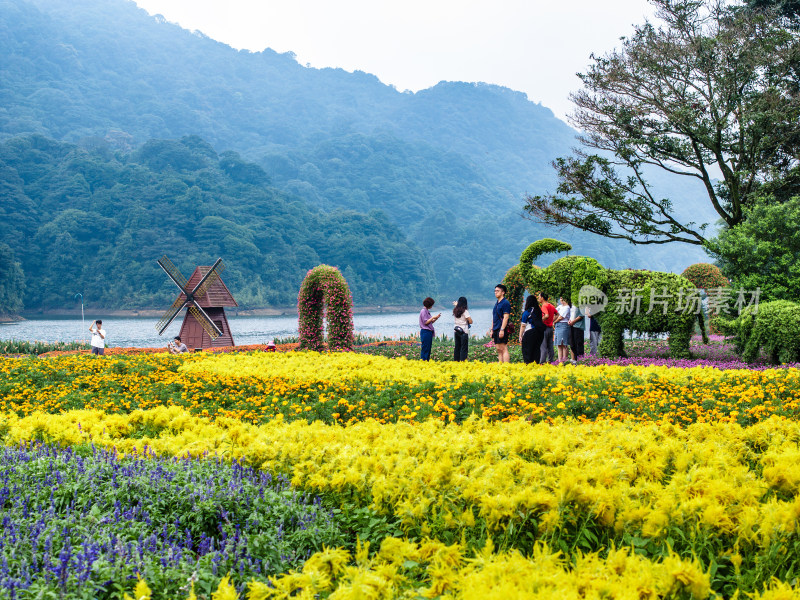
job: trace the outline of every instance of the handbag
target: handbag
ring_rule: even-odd
[[[455,332],[462,333],[462,334],[466,333],[462,327],[457,325],[454,328]]]

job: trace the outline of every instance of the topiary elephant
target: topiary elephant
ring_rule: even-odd
[[[516,275],[531,293],[541,289],[553,299],[563,296],[582,307],[595,305],[595,316],[602,327],[603,335],[598,351],[600,356],[612,358],[625,356],[623,338],[625,330],[647,333],[668,333],[670,356],[674,358],[690,358],[689,342],[697,319],[705,342],[707,338],[697,289],[690,281],[674,273],[647,271],[607,269],[592,257],[566,256],[541,269],[534,266],[533,261],[545,254],[572,250],[569,244],[551,239],[544,239],[533,243],[522,253]]]
[[[716,317],[713,322],[718,324],[724,333],[734,336],[734,344],[739,354],[748,362],[757,361],[762,347],[773,364],[786,363],[800,363],[800,304],[786,300],[778,300],[744,308],[739,316],[733,319]]]

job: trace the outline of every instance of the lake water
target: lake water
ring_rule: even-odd
[[[88,328],[93,318],[101,318],[107,334],[107,345],[111,347],[164,347],[170,339],[179,333],[183,317],[178,317],[160,337],[154,328],[158,318],[92,316],[83,323],[80,318],[42,319],[32,318],[28,320],[9,324],[0,324],[0,339],[54,342],[59,341],[65,342],[89,340]],[[242,345],[265,343],[272,339],[297,335],[297,316],[249,317],[228,317],[235,344]],[[354,328],[356,332],[375,337],[397,338],[419,332],[418,321],[418,312],[359,314],[354,316]],[[475,322],[472,328],[472,334],[483,335],[491,327],[491,308],[480,308],[470,311]],[[453,317],[450,310],[442,310],[442,316],[435,327],[437,335],[445,334],[452,338],[453,328]]]

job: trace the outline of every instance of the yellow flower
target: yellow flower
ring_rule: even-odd
[[[221,579],[216,591],[212,595],[212,600],[238,600],[238,595],[234,586],[230,582],[230,575],[227,575]]]
[[[151,600],[152,593],[146,582],[137,574],[137,583],[134,589],[134,597],[132,598],[126,594],[124,595],[125,600]]]

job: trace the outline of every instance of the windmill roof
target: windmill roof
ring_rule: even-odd
[[[207,288],[205,294],[196,297],[197,304],[202,308],[223,307],[237,307],[238,305],[220,277]],[[211,268],[211,266],[198,266],[189,279],[187,287],[191,290],[199,283],[202,278]],[[181,292],[180,299],[185,299],[185,294]]]

